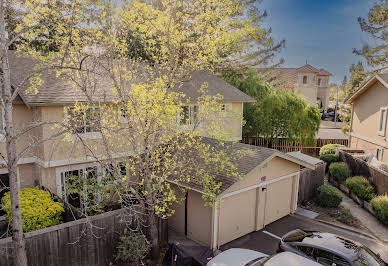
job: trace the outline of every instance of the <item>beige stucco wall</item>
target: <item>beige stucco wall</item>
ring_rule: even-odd
[[[388,88],[385,87],[378,81],[374,84],[356,99],[353,104],[353,110],[351,134],[351,139],[350,144],[352,148],[359,148],[364,149],[376,155],[376,148],[379,147],[385,150],[383,153],[382,161],[388,162],[388,156],[387,151],[388,143],[387,138],[388,132],[388,128],[386,128],[386,132],[385,136],[378,136],[378,129],[380,118],[380,108],[388,107]],[[388,122],[386,126],[388,127]]]
[[[310,73],[298,73],[297,82],[297,84],[295,88],[295,92],[299,95],[304,97],[310,104],[316,104],[317,100],[317,90],[318,88],[316,82],[317,82],[316,78],[316,74]],[[307,84],[303,84],[303,76],[307,76]]]
[[[323,110],[327,110],[328,108],[329,103],[329,99],[330,89],[327,87],[318,87],[317,97],[321,99],[322,101],[322,106]]]
[[[20,184],[21,188],[31,187],[36,186],[40,184],[40,179],[38,173],[37,173],[35,164],[34,164],[30,163],[32,164],[27,164],[19,165],[18,167],[18,171],[20,180]]]

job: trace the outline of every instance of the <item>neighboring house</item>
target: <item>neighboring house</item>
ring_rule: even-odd
[[[87,171],[96,174],[104,170],[96,162],[95,157],[85,156],[85,152],[82,146],[63,141],[63,137],[60,136],[38,144],[21,158],[18,164],[18,174],[20,179],[21,187],[28,187],[38,185],[43,186],[60,196],[63,194],[66,177],[82,175]],[[81,102],[87,100],[84,93],[74,88],[63,80],[56,77],[55,73],[44,73],[41,77],[44,82],[39,88],[37,93],[21,93],[14,103],[14,122],[16,132],[33,123],[64,120],[66,107],[72,106],[76,101]],[[234,140],[240,140],[242,136],[242,119],[243,103],[255,101],[253,99],[221,79],[205,71],[196,71],[192,76],[191,80],[183,84],[179,91],[186,93],[191,103],[184,108],[178,123],[188,124],[200,109],[195,102],[200,95],[198,91],[203,83],[207,84],[206,89],[208,95],[223,95],[224,107],[241,114],[232,118],[225,117],[225,126],[230,132],[230,138]],[[35,63],[31,59],[17,56],[10,50],[11,84],[18,84],[33,70]],[[18,152],[35,141],[50,138],[57,130],[51,125],[45,125],[29,131],[19,138],[17,145]],[[87,113],[84,126],[79,131],[85,142],[101,138],[101,134],[88,122],[88,115],[93,115]],[[109,100],[111,88],[108,83],[102,83],[99,87],[100,91],[96,91],[97,100]],[[3,166],[0,170],[0,177],[4,184],[8,186],[8,178],[7,169]],[[98,145],[92,155],[102,159],[106,157],[103,148]],[[111,157],[118,159],[129,155],[127,151],[119,151]],[[5,154],[5,147],[4,136],[2,136],[0,144],[0,153]]]
[[[302,96],[311,104],[316,104],[325,111],[328,109],[329,101],[330,88],[329,87],[329,78],[332,74],[322,68],[318,69],[308,64],[298,68],[276,68],[271,70],[267,73],[268,77],[273,83],[275,88],[281,88],[290,89],[294,91],[298,94]]]
[[[222,245],[249,233],[261,229],[267,225],[291,213],[296,211],[300,171],[301,165],[315,170],[315,166],[292,156],[287,155],[276,150],[238,143],[231,143],[222,147],[218,147],[216,142],[208,137],[202,140],[212,146],[215,150],[220,149],[233,158],[236,151],[247,150],[251,151],[242,157],[233,160],[238,169],[239,177],[222,174],[218,174],[216,180],[223,183],[215,201],[214,207],[205,206],[205,202],[202,197],[206,192],[198,185],[194,183],[179,185],[188,189],[185,195],[179,195],[186,198],[184,202],[175,204],[175,214],[168,221],[169,226],[179,233],[184,234],[190,239],[214,249],[218,249]]]
[[[350,129],[350,148],[363,149],[367,153],[373,153],[377,159],[387,164],[388,162],[388,124],[387,120],[388,112],[388,74],[378,74],[369,79],[366,83],[349,98],[345,102],[352,105],[352,109]]]

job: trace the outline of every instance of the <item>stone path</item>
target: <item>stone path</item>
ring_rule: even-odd
[[[385,243],[388,243],[388,227],[382,223],[374,216],[360,206],[356,203],[350,198],[344,194],[342,192],[343,196],[343,200],[341,204],[343,207],[349,209],[353,216],[354,216],[359,219],[360,222],[372,232],[374,236],[381,240]]]

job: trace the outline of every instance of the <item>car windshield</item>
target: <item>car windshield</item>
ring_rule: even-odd
[[[357,254],[357,258],[354,262],[354,265],[359,266],[380,266],[385,265],[371,252],[364,248],[360,248]]]
[[[264,263],[271,257],[260,257],[262,258],[258,258],[249,262],[249,263],[245,265],[247,266],[259,266],[264,265]]]

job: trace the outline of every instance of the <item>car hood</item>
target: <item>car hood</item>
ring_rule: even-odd
[[[255,259],[262,257],[264,257],[269,256],[263,253],[247,249],[233,248],[232,248],[221,253],[208,262],[206,266],[227,266],[244,265]]]

